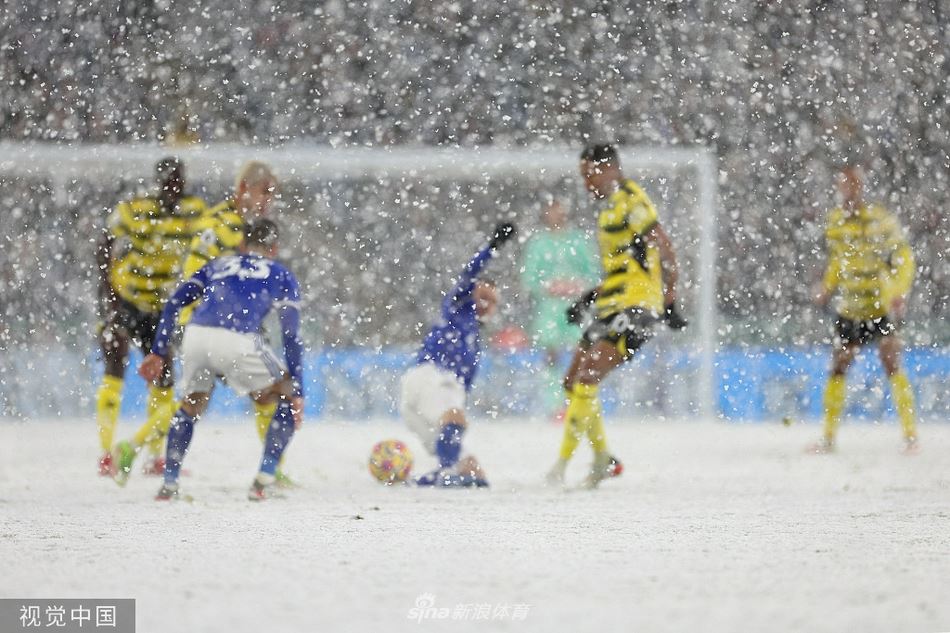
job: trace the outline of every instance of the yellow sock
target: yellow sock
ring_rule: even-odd
[[[825,416],[824,435],[827,440],[833,441],[835,437],[842,413],[844,409],[846,398],[846,383],[844,375],[833,375],[829,378],[824,395],[824,406]]]
[[[565,415],[565,430],[560,452],[560,458],[565,461],[571,458],[579,443],[582,436],[587,432],[589,424],[595,415],[599,414],[599,402],[597,398],[597,386],[577,383],[569,393],[567,409]]]
[[[253,402],[257,432],[262,442],[266,439],[267,432],[277,408],[277,403],[264,404]]]
[[[164,442],[176,405],[173,388],[152,386],[149,390],[146,421],[137,431],[132,440],[133,446],[138,447],[147,445],[151,455],[162,455],[164,447]]]
[[[119,415],[122,397],[123,379],[105,374],[102,384],[97,392],[96,410],[98,431],[102,449],[105,453],[111,451],[114,433]]]
[[[587,430],[588,439],[595,454],[607,453],[607,443],[600,401],[595,391],[593,406],[591,416],[588,423]]]
[[[262,443],[266,440],[267,432],[272,421],[277,408],[277,403],[264,404],[252,401],[255,412],[255,421],[258,434]],[[277,466],[278,470],[282,468],[283,460],[283,454]]]
[[[584,422],[571,414],[572,406],[574,398],[569,396],[569,404],[564,419],[564,433],[559,454],[560,459],[566,461],[570,460],[579,444],[582,433],[580,426]]]
[[[905,438],[912,438],[916,437],[915,423],[915,406],[913,390],[905,373],[900,372],[890,377],[892,399],[899,418],[903,433]]]

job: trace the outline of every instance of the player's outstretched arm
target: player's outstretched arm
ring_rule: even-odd
[[[459,277],[459,279],[448,298],[449,303],[454,303],[466,297],[473,291],[476,278],[498,250],[516,234],[516,229],[514,225],[506,222],[498,224],[493,232],[487,245],[480,250],[466,266]]]
[[[158,325],[155,332],[155,336],[150,354],[146,356],[139,368],[138,374],[148,381],[153,382],[160,377],[168,361],[170,340],[180,313],[184,307],[193,303],[202,296],[207,282],[205,270],[203,267],[199,272],[179,287],[165,305]]]
[[[657,247],[660,257],[662,276],[664,288],[664,303],[665,307],[664,318],[671,329],[681,329],[687,326],[688,322],[679,312],[676,305],[677,297],[676,291],[679,273],[675,250],[669,237],[660,224],[655,224],[646,235],[647,239]]]
[[[489,247],[494,250],[498,250],[501,246],[515,236],[516,232],[516,227],[511,222],[505,222],[497,225],[489,242]]]
[[[165,304],[156,332],[152,348],[152,352],[163,356],[167,354],[170,338],[175,329],[179,314],[183,308],[192,304],[201,298],[208,282],[207,268],[202,268],[201,270],[180,286]]]

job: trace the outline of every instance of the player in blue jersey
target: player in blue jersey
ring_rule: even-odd
[[[143,362],[139,373],[147,380],[157,380],[168,362],[169,343],[181,310],[201,299],[184,333],[181,348],[185,397],[174,417],[169,431],[163,485],[156,498],[164,501],[178,496],[181,463],[191,442],[194,425],[207,407],[216,378],[220,377],[237,393],[247,393],[257,403],[277,403],[276,411],[267,433],[261,465],[248,494],[250,500],[262,500],[272,495],[277,465],[284,450],[302,421],[303,401],[302,376],[302,347],[299,337],[299,286],[294,274],[273,259],[277,249],[277,227],[271,220],[259,219],[248,226],[240,254],[216,258],[202,268],[178,289],[164,307],[151,353]],[[263,342],[261,330],[264,319],[273,310],[277,310],[283,338],[285,364]]]
[[[462,272],[457,282],[442,304],[440,321],[430,329],[417,356],[417,364],[407,371],[402,380],[400,406],[402,416],[411,430],[418,435],[427,451],[438,458],[439,467],[415,481],[421,486],[460,487],[480,487],[489,485],[475,457],[462,455],[462,441],[467,425],[464,411],[466,398],[476,376],[480,355],[479,323],[494,312],[498,299],[494,284],[486,280],[479,280],[478,275],[500,247],[515,234],[515,226],[505,223],[497,227],[489,243],[477,253]]]

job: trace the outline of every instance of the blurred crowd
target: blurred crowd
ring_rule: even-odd
[[[846,160],[868,163],[870,195],[894,209],[907,227],[920,265],[910,319],[921,343],[947,338],[945,321],[950,314],[950,67],[947,4],[936,0],[764,0],[536,3],[522,0],[457,2],[271,0],[255,3],[171,0],[6,0],[0,13],[0,140],[56,142],[237,142],[256,144],[519,146],[609,140],[629,145],[711,145],[719,155],[720,219],[719,293],[726,338],[751,342],[815,336],[808,291],[821,265],[821,222],[834,200],[833,173]],[[299,180],[281,193],[286,211],[324,239],[319,258],[312,258],[314,318],[325,342],[374,344],[409,341],[431,314],[425,309],[473,246],[464,229],[484,230],[501,214],[530,211],[529,229],[547,194],[564,198],[578,219],[592,210],[575,183],[510,183],[502,192],[470,182],[455,190],[435,186],[403,191],[398,183],[324,183]],[[77,183],[61,192],[42,179],[14,181],[0,173],[0,206],[16,231],[0,251],[1,317],[38,337],[46,327],[34,318],[39,306],[80,330],[89,319],[87,280],[95,229],[131,183]],[[211,198],[223,196],[227,183],[199,183]],[[674,190],[661,174],[648,174],[648,183]],[[413,248],[429,254],[424,260],[404,256]],[[398,209],[413,211],[394,221]],[[403,233],[394,241],[393,221]],[[676,194],[659,198],[676,205]]]

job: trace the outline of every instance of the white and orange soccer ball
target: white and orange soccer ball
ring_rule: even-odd
[[[369,471],[378,481],[386,485],[390,485],[406,481],[410,474],[413,463],[413,456],[408,447],[402,441],[390,439],[378,442],[373,448],[369,460]]]

